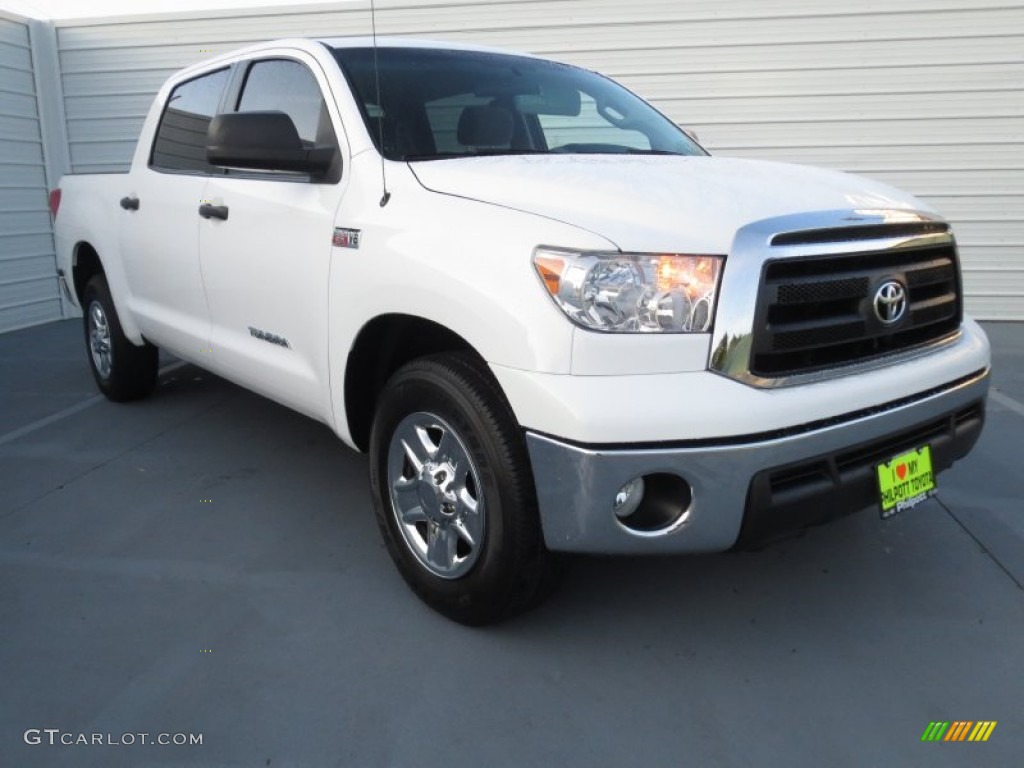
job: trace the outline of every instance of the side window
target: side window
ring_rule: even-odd
[[[217,110],[221,96],[228,80],[229,70],[223,69],[179,84],[172,90],[155,135],[150,161],[151,166],[165,170],[214,173],[219,172],[206,162],[206,148],[207,129]]]
[[[337,142],[326,105],[317,81],[307,67],[298,62],[287,60],[256,61],[250,68],[237,107],[237,112],[258,111],[280,111],[288,115],[295,125],[300,138],[307,147],[318,145],[336,146]]]

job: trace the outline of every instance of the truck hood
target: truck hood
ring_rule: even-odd
[[[624,251],[727,253],[738,228],[752,222],[781,215],[824,210],[902,209],[933,212],[928,206],[913,197],[881,183],[844,173],[782,163],[711,157],[594,155],[477,157],[410,163],[414,174],[426,189],[552,218],[600,234]]]

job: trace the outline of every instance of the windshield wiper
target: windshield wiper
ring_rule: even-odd
[[[634,155],[681,156],[687,156],[682,153],[674,151],[666,150],[645,149],[627,148],[624,153],[627,154]]]
[[[464,152],[450,152],[426,154],[405,154],[401,159],[407,162],[465,158],[522,155],[536,155],[551,154],[548,150],[532,149],[480,149]]]

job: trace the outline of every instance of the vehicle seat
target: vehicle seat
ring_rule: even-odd
[[[509,147],[513,136],[513,119],[511,111],[503,107],[493,106],[466,106],[461,113],[457,130],[457,139],[460,144],[467,147],[495,149]]]

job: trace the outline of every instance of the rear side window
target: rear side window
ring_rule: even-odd
[[[327,108],[317,81],[307,67],[297,61],[283,60],[256,61],[250,68],[237,107],[237,112],[260,111],[282,111],[291,118],[303,143],[311,149],[314,145],[333,146],[337,143]]]
[[[174,171],[216,173],[221,171],[207,164],[205,151],[208,126],[215,115],[229,76],[229,69],[225,68],[179,84],[172,90],[155,136],[150,162],[151,167]]]

